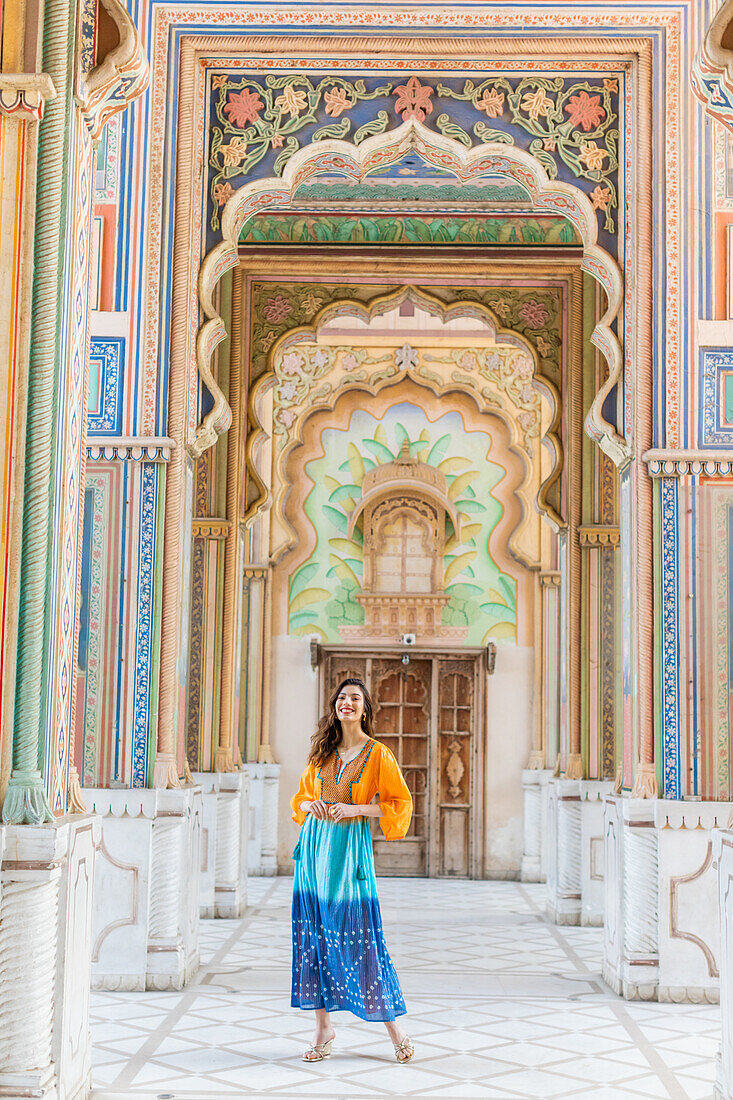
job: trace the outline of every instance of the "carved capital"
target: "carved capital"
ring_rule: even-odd
[[[55,98],[57,93],[50,76],[44,73],[32,74],[12,74],[2,73],[0,77],[0,114],[23,121],[31,121],[40,122],[43,118],[46,101]]]
[[[544,759],[544,752],[540,749],[533,749],[530,753],[526,766],[526,770],[541,770],[545,768]]]
[[[614,548],[620,545],[620,528],[615,525],[586,525],[579,528],[580,546],[588,548]]]
[[[216,752],[214,762],[214,771],[229,773],[235,771],[235,767],[231,748],[219,748]]]
[[[192,534],[194,538],[203,538],[209,540],[221,540],[226,539],[232,528],[232,523],[226,519],[211,517],[196,517],[192,523]]]
[[[180,787],[176,760],[172,753],[159,752],[156,757],[153,774],[153,787],[163,789]]]
[[[87,436],[87,458],[93,461],[104,461],[121,460],[167,462],[175,445],[175,440],[165,437],[90,436]]]
[[[572,753],[567,756],[566,766],[564,774],[564,778],[578,780],[583,778],[582,756],[577,753]]]
[[[631,796],[633,798],[654,799],[658,798],[658,793],[655,764],[650,763],[640,763],[638,769],[636,779]]]
[[[699,475],[729,477],[733,474],[733,455],[730,450],[651,449],[643,455],[650,477],[677,477],[685,475]]]

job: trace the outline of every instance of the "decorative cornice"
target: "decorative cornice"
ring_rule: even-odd
[[[269,571],[269,566],[265,565],[243,565],[243,574],[245,578],[252,579],[262,579],[266,577]]]
[[[55,98],[57,93],[50,76],[46,73],[28,74],[5,74],[0,74],[0,114],[15,118],[19,121],[34,121],[38,122],[42,120],[46,101]]]
[[[617,547],[620,543],[620,527],[612,525],[585,525],[579,527],[580,547],[595,548],[602,548]]]
[[[704,104],[708,113],[733,131],[733,51],[723,46],[723,40],[726,32],[733,21],[733,0],[726,0],[713,17],[700,50],[694,59],[691,75],[691,82],[694,93]]]
[[[684,475],[703,475],[717,477],[733,477],[733,450],[678,450],[652,449],[643,454],[643,459],[647,464],[649,477],[676,477]]]
[[[559,588],[561,583],[561,575],[559,571],[543,571],[539,573],[539,581],[542,588]]]
[[[96,461],[125,460],[167,462],[175,445],[175,440],[165,437],[87,436],[87,458]]]
[[[230,521],[223,518],[205,517],[196,517],[192,523],[192,534],[194,538],[202,538],[210,540],[221,540],[226,539],[231,529],[232,525]]]

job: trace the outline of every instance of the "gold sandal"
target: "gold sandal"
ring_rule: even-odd
[[[409,1037],[405,1036],[399,1045],[393,1043],[396,1059],[401,1065],[406,1063],[414,1056],[414,1045]]]
[[[331,1050],[335,1037],[321,1044],[315,1044],[310,1047],[303,1053],[302,1060],[306,1062],[317,1062],[325,1059],[331,1057]]]

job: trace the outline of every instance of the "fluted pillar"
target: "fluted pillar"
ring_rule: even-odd
[[[51,1100],[86,1096],[91,1085],[91,1053],[89,1033],[89,976],[91,949],[92,899],[95,854],[99,841],[99,822],[86,814],[41,826],[0,826],[0,1096],[7,1098],[36,1097]]]
[[[657,835],[647,816],[634,813],[634,808],[630,807],[630,812],[624,824],[624,861],[623,866],[624,912],[624,944],[623,967],[624,984],[627,988],[626,996],[632,996],[636,999],[657,999],[659,952],[658,929],[658,890]]]
[[[201,790],[195,786],[177,790],[159,791],[158,813],[153,823],[147,958],[146,989],[180,989],[198,968],[199,869],[201,861]]]
[[[33,870],[10,866],[2,872],[2,900],[0,910],[0,1095],[43,1096],[56,1092],[56,1074],[52,1059],[52,1047],[54,1012],[54,989],[56,976],[58,904],[61,868],[51,863]]]
[[[551,780],[549,786],[550,811],[549,818],[553,826],[548,831],[548,879],[547,902],[548,916],[558,924],[571,925],[580,923],[582,888],[581,877],[581,816],[580,781],[556,778]]]

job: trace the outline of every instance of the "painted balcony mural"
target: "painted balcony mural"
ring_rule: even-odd
[[[323,455],[307,463],[306,472],[313,485],[304,507],[318,538],[315,551],[290,579],[289,633],[303,636],[316,635],[322,642],[390,636],[413,630],[423,637],[458,637],[469,645],[482,645],[490,640],[516,642],[516,583],[491,557],[491,538],[504,510],[492,492],[507,474],[502,464],[491,460],[492,440],[487,432],[467,431],[459,412],[451,412],[432,423],[418,406],[402,403],[391,408],[381,419],[357,409],[348,428],[323,431]]]

